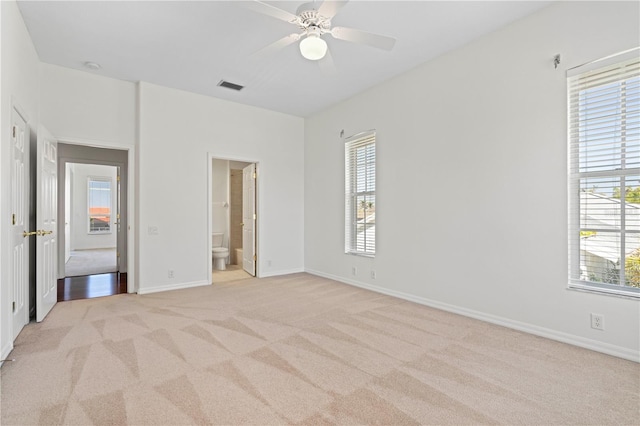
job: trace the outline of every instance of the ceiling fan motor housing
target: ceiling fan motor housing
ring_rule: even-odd
[[[300,28],[306,31],[317,29],[320,35],[330,31],[331,23],[330,19],[318,14],[318,11],[314,7],[314,3],[305,3],[298,8],[296,13],[299,18],[298,24]]]

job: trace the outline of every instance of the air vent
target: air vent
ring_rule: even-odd
[[[223,87],[238,91],[242,90],[244,87],[244,86],[236,84],[223,80],[221,80],[217,85],[221,87]]]

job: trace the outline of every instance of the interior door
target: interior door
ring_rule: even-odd
[[[11,141],[12,145],[11,180],[11,259],[10,269],[12,288],[12,298],[11,305],[12,309],[13,337],[15,339],[29,319],[28,295],[29,271],[29,239],[24,236],[28,229],[27,187],[28,177],[28,157],[29,133],[25,121],[14,107],[12,114]]]
[[[57,226],[57,142],[45,128],[39,127],[37,138],[37,172],[36,185],[37,189],[36,206],[36,290],[36,322],[41,322],[57,302]]]
[[[256,214],[255,192],[256,186],[256,168],[255,164],[251,164],[243,169],[243,203],[242,207],[243,225],[243,269],[254,277],[256,274],[256,240],[255,236],[257,215]]]

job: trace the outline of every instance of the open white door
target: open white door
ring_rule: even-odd
[[[12,111],[11,144],[12,144],[11,175],[11,258],[10,271],[12,287],[12,299],[11,304],[13,328],[13,338],[15,339],[29,319],[28,297],[29,269],[29,240],[25,235],[28,230],[28,211],[27,204],[28,160],[29,133],[25,121],[15,108]]]
[[[243,203],[242,207],[243,225],[243,269],[254,277],[256,274],[256,265],[255,230],[256,218],[255,192],[256,186],[256,169],[255,164],[251,164],[243,169]]]
[[[41,322],[57,302],[57,240],[57,142],[45,128],[39,127],[37,138],[37,171],[36,224],[37,228],[36,235],[36,318],[37,322]]]

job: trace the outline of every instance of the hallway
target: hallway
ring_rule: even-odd
[[[127,293],[127,273],[109,273],[107,274],[89,275],[85,276],[69,277],[58,280],[57,287],[57,302],[109,296],[118,294]]]

